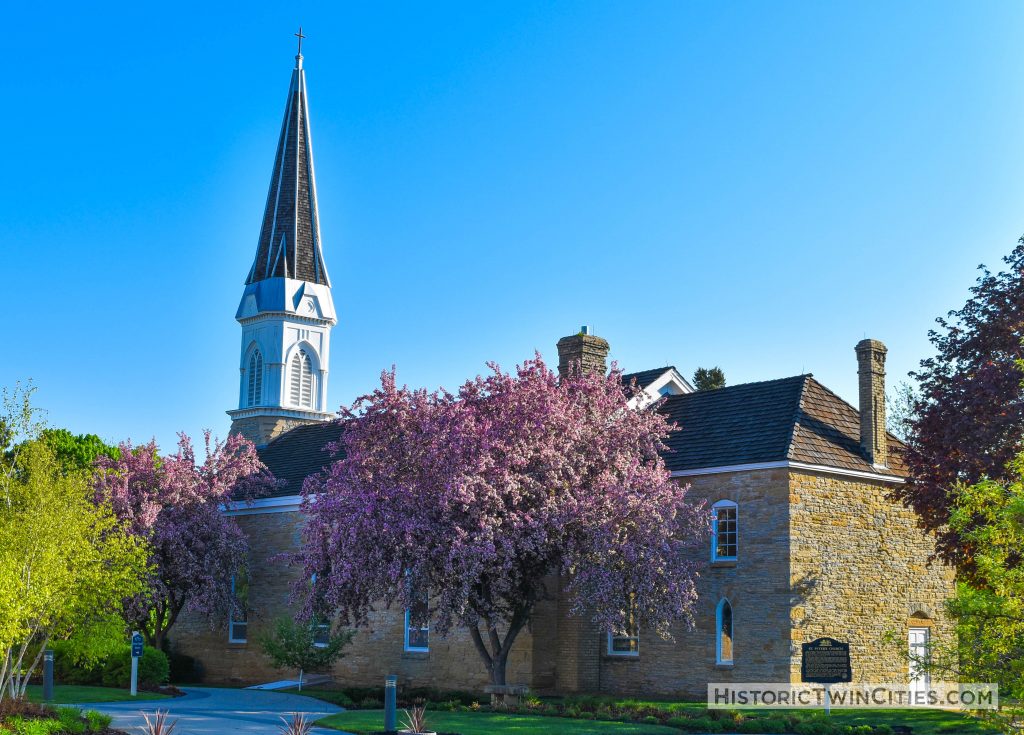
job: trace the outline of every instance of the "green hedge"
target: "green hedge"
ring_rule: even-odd
[[[138,667],[138,686],[158,686],[166,683],[169,678],[169,664],[167,655],[158,649],[145,646]],[[102,685],[110,687],[125,688],[130,686],[131,663],[132,659],[130,645],[126,644],[108,658],[103,668],[102,677]]]

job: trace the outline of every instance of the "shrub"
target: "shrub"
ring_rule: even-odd
[[[98,685],[102,683],[102,677],[103,661],[95,662],[88,665],[74,663],[74,658],[71,652],[73,645],[66,641],[58,641],[53,643],[51,647],[54,652],[54,676],[56,681],[66,684],[79,685]]]
[[[143,656],[139,659],[138,674],[138,685],[157,686],[167,683],[169,676],[169,664],[167,655],[157,649],[146,646],[143,650]],[[124,688],[130,686],[131,663],[130,646],[126,644],[115,654],[109,657],[103,669],[102,682],[103,686]]]
[[[887,724],[882,724],[874,726],[874,735],[893,735],[894,731],[892,727]]]
[[[88,728],[90,732],[101,732],[110,727],[113,718],[111,716],[94,711],[86,711],[84,715],[88,723]]]
[[[380,709],[383,705],[382,700],[371,697],[367,697],[358,702],[358,708],[363,709]]]
[[[86,731],[86,724],[83,720],[80,712],[77,708],[67,707],[58,707],[56,711],[62,734],[77,735]]]

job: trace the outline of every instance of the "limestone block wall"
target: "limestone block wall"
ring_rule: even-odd
[[[258,447],[262,447],[278,437],[299,426],[317,422],[312,420],[271,415],[257,415],[233,420],[229,433],[241,435],[253,442]]]
[[[854,680],[868,682],[905,682],[908,664],[900,657],[907,647],[908,617],[925,618],[914,625],[931,625],[933,640],[949,642],[952,632],[942,604],[954,592],[954,572],[937,561],[928,563],[934,548],[932,539],[916,527],[914,513],[887,499],[884,484],[809,472],[793,472],[790,482],[791,583],[794,589],[791,680],[800,681],[800,643],[828,635],[850,642]],[[896,632],[900,643],[886,648],[882,642],[887,630]]]
[[[274,670],[255,641],[278,616],[295,613],[289,603],[290,587],[300,572],[274,557],[299,548],[301,516],[296,511],[241,516],[236,519],[248,536],[250,544],[250,579],[249,596],[251,608],[246,643],[228,643],[227,621],[208,621],[193,614],[184,613],[170,634],[173,650],[198,658],[205,673],[204,682],[214,684],[247,685],[295,676],[295,672]],[[398,674],[401,685],[478,690],[489,680],[467,630],[454,630],[445,639],[431,631],[429,653],[404,652],[404,609],[383,609],[371,614],[368,627],[358,629],[355,638],[331,673],[339,683],[357,686],[382,685],[386,674]],[[553,679],[552,625],[521,631],[508,661],[508,681],[538,687],[550,686]],[[532,661],[535,649],[547,652],[547,673],[541,668],[541,679],[535,679]]]
[[[725,498],[738,503],[739,540],[737,562],[711,564],[710,537],[693,554],[702,565],[694,630],[680,627],[673,632],[675,641],[664,641],[652,632],[640,631],[639,657],[608,656],[606,636],[601,632],[595,660],[599,663],[597,691],[624,694],[654,694],[705,698],[707,682],[752,681],[785,681],[790,669],[789,601],[789,483],[787,469],[774,469],[698,476],[680,480],[690,484],[690,499],[706,501],[708,505]],[[734,612],[734,665],[716,665],[716,608],[721,597],[728,597]]]

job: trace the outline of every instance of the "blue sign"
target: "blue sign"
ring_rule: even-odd
[[[143,652],[144,641],[143,636],[137,632],[133,634],[131,641],[131,654],[134,659],[142,656]]]

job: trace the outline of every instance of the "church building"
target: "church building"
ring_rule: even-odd
[[[885,431],[885,345],[864,339],[855,348],[859,385],[858,407],[853,407],[808,374],[697,392],[674,366],[648,369],[622,376],[642,389],[633,405],[653,403],[682,429],[671,436],[665,462],[673,477],[713,510],[713,536],[696,554],[701,566],[695,629],[677,629],[671,642],[639,628],[615,635],[569,613],[567,600],[560,596],[540,604],[531,625],[518,637],[509,660],[508,681],[544,693],[592,692],[705,697],[708,682],[799,682],[801,644],[824,636],[850,642],[854,681],[926,683],[912,680],[904,654],[931,641],[948,641],[952,633],[942,605],[953,592],[953,571],[931,560],[934,540],[916,527],[914,514],[888,498],[888,491],[905,481],[901,442]],[[321,239],[303,57],[298,55],[293,69],[258,242],[236,315],[242,330],[238,407],[229,411],[232,429],[254,441],[265,464],[285,484],[272,496],[229,510],[250,538],[250,578],[236,581],[236,591],[247,600],[247,611],[213,623],[185,614],[172,633],[174,650],[197,658],[208,683],[251,684],[281,679],[254,641],[278,616],[292,614],[287,598],[297,571],[277,558],[300,543],[302,482],[333,461],[323,447],[339,438],[341,430],[327,404],[331,332],[337,321]],[[336,682],[351,685],[379,685],[389,673],[411,686],[481,690],[488,679],[468,634],[457,630],[442,638],[427,626],[412,626],[407,610],[385,608],[374,613],[331,673]],[[607,371],[608,342],[584,329],[557,342],[560,372],[579,362],[588,370]],[[885,642],[887,633],[895,633],[899,644]]]

